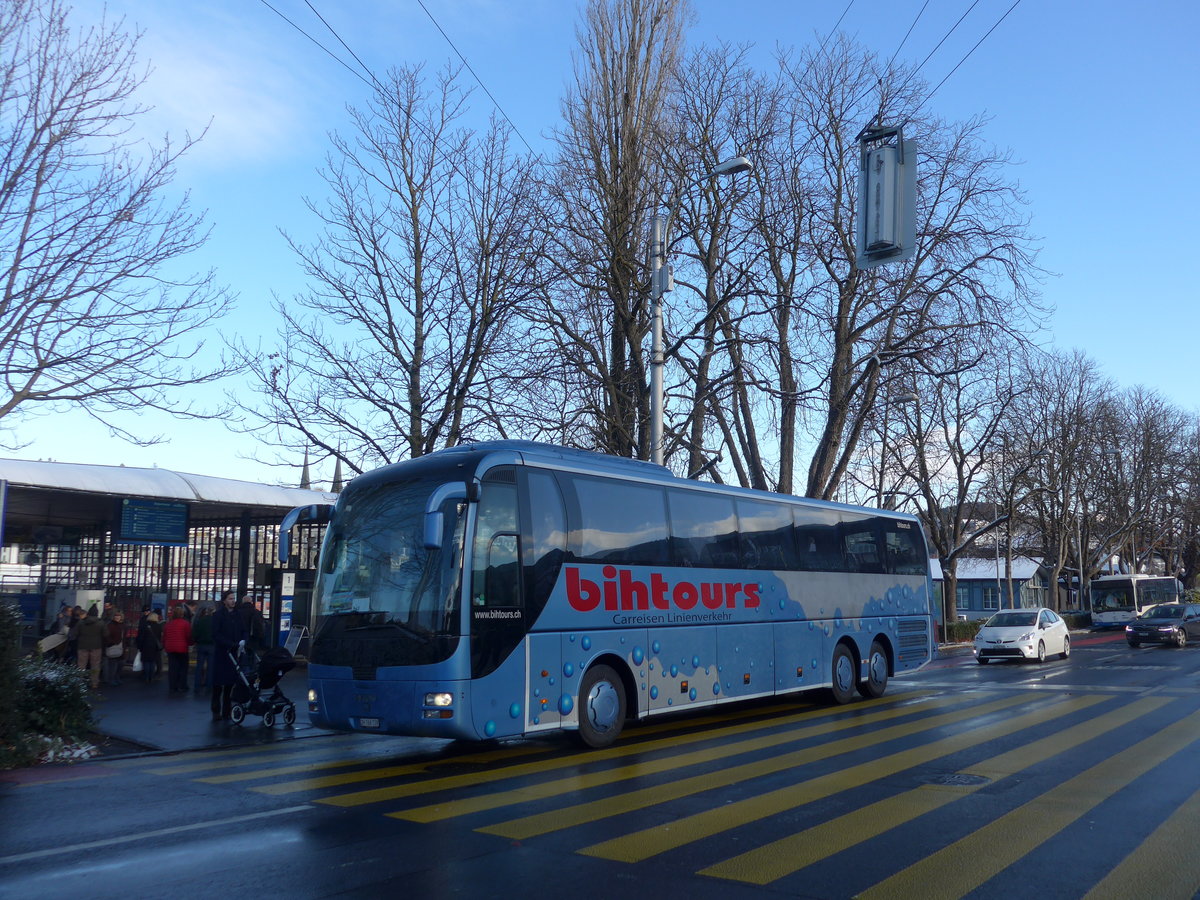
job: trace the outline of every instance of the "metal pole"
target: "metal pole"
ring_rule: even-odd
[[[650,248],[651,270],[652,332],[651,380],[651,445],[653,463],[664,465],[663,429],[664,405],[663,372],[664,359],[663,352],[663,324],[662,303],[665,262],[665,236],[666,222],[657,214],[651,219],[651,235]]]

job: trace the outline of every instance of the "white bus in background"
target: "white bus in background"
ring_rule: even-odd
[[[1144,575],[1111,575],[1098,578],[1090,582],[1090,589],[1093,626],[1112,626],[1123,625],[1138,617],[1149,607],[1162,603],[1181,602],[1183,594],[1182,584],[1175,577]]]

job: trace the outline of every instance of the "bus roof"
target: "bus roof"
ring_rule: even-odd
[[[464,467],[477,477],[487,470],[502,465],[539,465],[586,474],[604,475],[692,489],[711,491],[752,499],[767,499],[855,512],[867,510],[872,514],[917,522],[916,516],[904,512],[863,507],[810,498],[683,478],[675,475],[667,468],[650,462],[528,440],[492,440],[458,445],[366,473],[358,478],[373,481],[411,471],[418,466],[432,470],[443,466]]]

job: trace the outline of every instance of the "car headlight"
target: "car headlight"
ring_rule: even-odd
[[[1127,624],[1125,628],[1126,632],[1132,632],[1135,630],[1133,625],[1131,624]]]
[[[1159,626],[1157,630],[1163,633],[1168,633],[1173,632],[1176,630],[1175,626]]]
[[[1034,632],[1030,632],[1020,636],[1017,641],[1023,642],[1030,641],[1034,638],[1035,634]]]

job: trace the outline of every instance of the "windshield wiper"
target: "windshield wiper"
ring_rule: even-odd
[[[430,632],[423,632],[395,620],[389,620],[385,622],[356,626],[345,629],[346,633],[373,630],[397,629],[419,640],[423,643],[428,643],[431,639]]]

